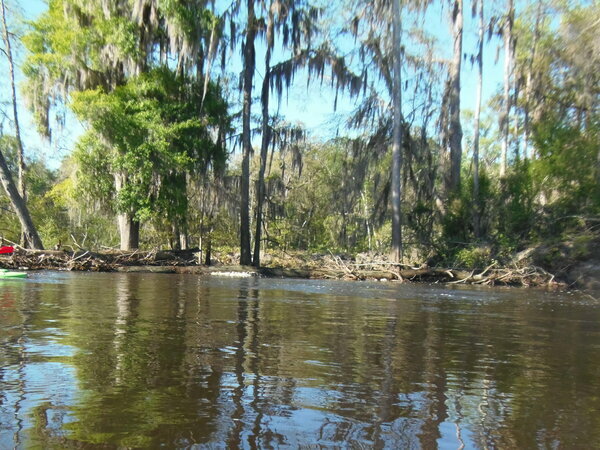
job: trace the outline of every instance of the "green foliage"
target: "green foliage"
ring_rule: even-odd
[[[78,92],[73,95],[72,108],[78,117],[91,126],[79,142],[76,156],[79,163],[78,189],[104,201],[113,209],[123,212],[128,211],[134,212],[138,220],[145,221],[158,217],[173,219],[185,216],[187,208],[186,173],[202,174],[210,164],[222,166],[225,159],[224,149],[212,140],[210,127],[227,121],[227,105],[219,96],[217,89],[211,85],[202,112],[200,106],[202,88],[198,82],[176,75],[167,68],[159,68],[134,78],[108,93],[98,89]],[[113,193],[114,176],[121,176],[125,182]]]
[[[497,234],[499,239],[504,241],[504,245],[509,242],[515,246],[531,237],[536,224],[536,210],[535,201],[537,194],[529,163],[525,161],[516,163],[511,169],[505,178],[500,183],[499,191],[494,210],[497,214]]]
[[[273,192],[268,205],[270,243],[276,248],[309,250],[321,252],[334,251],[363,251],[368,249],[370,236],[373,245],[372,207],[376,193],[373,180],[369,179],[370,172],[373,168],[361,167],[362,163],[353,152],[353,141],[346,139],[337,139],[321,145],[308,145],[303,149],[302,168],[301,174],[295,170],[292,155],[283,155],[280,167],[275,169],[266,180],[267,187]]]
[[[26,95],[41,133],[50,137],[50,108],[62,114],[72,92],[101,88],[108,92],[127,83],[132,74],[145,73],[158,64],[166,64],[169,59],[176,59],[179,66],[189,68],[186,73],[191,75],[202,56],[203,42],[215,26],[218,32],[219,19],[204,4],[179,0],[162,0],[151,4],[152,13],[147,13],[147,6],[128,1],[124,2],[108,2],[101,0],[50,0],[46,11],[36,20],[30,23],[30,31],[23,39],[28,55],[22,69],[26,79]]]
[[[448,243],[457,242],[465,242],[471,239],[472,235],[472,220],[470,196],[463,187],[460,192],[448,200],[447,211],[444,216],[442,224],[443,230],[443,240]]]
[[[478,203],[481,217],[480,226],[481,240],[494,248],[497,256],[505,255],[518,249],[521,244],[533,236],[537,228],[537,214],[535,202],[537,194],[529,162],[520,162],[513,165],[505,178],[494,184],[485,170],[480,174],[479,195]],[[489,261],[488,247],[472,247],[467,244],[475,241],[474,228],[474,209],[476,204],[473,200],[473,178],[469,177],[461,186],[461,191],[449,200],[446,213],[442,220],[442,233],[439,247],[440,253],[448,263],[455,262],[467,268],[484,265]]]
[[[100,202],[108,212],[115,210],[114,201],[114,177],[111,172],[110,152],[102,142],[92,133],[85,133],[80,137],[70,160],[69,175],[72,181],[69,193],[72,197],[77,198],[88,204]]]
[[[456,254],[454,266],[462,267],[468,269],[482,269],[491,264],[492,260],[490,247],[484,246],[477,246],[473,247],[469,247],[461,249]]]
[[[592,246],[597,237],[594,233],[586,232],[575,236],[572,241],[572,257],[580,260],[584,260],[592,256]]]
[[[122,63],[131,64],[140,58],[138,40],[138,26],[121,14],[105,14],[104,4],[97,1],[80,2],[72,0],[51,0],[48,5],[48,10],[35,21],[30,23],[30,32],[22,39],[29,54],[22,68],[26,81],[24,93],[28,100],[41,134],[50,137],[50,109],[56,105],[58,114],[64,114],[64,105],[67,101],[68,93],[73,89],[84,89],[119,84],[123,81]]]
[[[48,195],[57,184],[58,178],[56,173],[48,169],[43,160],[26,160],[27,170],[25,180],[28,193],[28,204],[34,223],[38,224],[38,232],[43,241],[52,244],[60,240],[64,242],[69,238],[68,230],[65,226],[68,221],[66,209],[55,197]],[[20,224],[7,197],[2,190],[0,197],[0,235],[14,242],[20,242]],[[8,166],[13,174],[17,174],[17,146],[16,139],[12,136],[1,135],[0,140],[0,146],[7,161]]]
[[[475,240],[473,223],[475,203],[473,197],[473,176],[467,177],[463,176],[463,181],[459,192],[455,194],[449,199],[446,208],[446,213],[442,220],[442,241],[450,243],[457,242],[470,242]],[[488,236],[491,232],[490,213],[493,208],[493,203],[497,195],[497,190],[493,185],[488,173],[484,170],[481,170],[479,178],[479,197],[478,202],[481,219],[480,224],[481,236]]]
[[[578,214],[600,214],[600,188],[597,177],[598,163],[598,140],[600,136],[598,125],[593,125],[584,130],[571,124],[568,118],[560,118],[555,115],[551,115],[536,123],[534,138],[540,157],[534,164],[533,170],[542,190],[549,202],[549,207],[553,212],[553,219],[563,216]]]
[[[40,233],[48,236],[47,241],[51,243],[60,242],[67,247],[73,244],[73,238],[80,245],[96,249],[106,246],[115,246],[118,242],[114,222],[110,213],[100,199],[93,196],[93,190],[85,192],[80,182],[82,178],[77,176],[75,162],[76,156],[64,161],[61,170],[61,174],[57,181],[44,196],[44,201],[52,204],[60,212],[60,216],[52,217],[43,221]]]

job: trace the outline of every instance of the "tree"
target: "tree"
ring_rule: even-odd
[[[401,72],[402,68],[401,13],[401,9],[400,0],[392,0],[393,28],[393,89],[392,93],[393,113],[392,169],[392,256],[394,261],[399,262],[402,260],[402,222],[401,217],[402,195],[401,185],[402,157],[402,141],[404,133],[403,127],[402,108],[402,81]]]
[[[256,226],[254,246],[254,251],[252,263],[255,267],[260,267],[260,256],[261,238],[263,223],[263,206],[265,194],[265,182],[264,180],[269,146],[271,139],[270,135],[271,131],[269,121],[269,97],[271,73],[271,54],[274,46],[275,20],[275,11],[281,7],[280,1],[276,0],[270,3],[268,8],[265,41],[266,45],[265,60],[265,72],[261,91],[262,121],[262,134],[258,183],[256,209]]]
[[[448,144],[450,151],[450,171],[448,183],[448,191],[456,193],[460,186],[460,177],[462,154],[462,130],[460,119],[461,68],[462,54],[463,28],[463,0],[454,0],[452,9],[453,41],[453,58],[450,67],[448,85],[448,110],[449,117]]]
[[[351,22],[350,33],[360,44],[358,48],[358,59],[362,65],[357,71],[360,75],[357,94],[363,98],[350,121],[352,126],[362,131],[368,139],[373,164],[392,148],[392,162],[384,198],[391,203],[391,226],[392,258],[399,261],[402,251],[402,200],[407,197],[406,184],[409,179],[415,182],[417,195],[427,194],[432,197],[434,176],[431,170],[416,177],[410,163],[429,160],[428,169],[432,169],[430,149],[427,136],[430,118],[439,107],[432,108],[435,97],[432,80],[436,80],[441,69],[432,54],[432,39],[420,29],[410,29],[403,35],[402,9],[418,18],[426,9],[428,1],[400,2],[379,1],[375,2],[358,2],[358,7]],[[412,128],[420,135],[418,141],[410,138]],[[409,74],[405,79],[402,75],[403,70]],[[389,221],[390,214],[385,214]],[[402,110],[410,105],[410,109]]]
[[[543,18],[543,0],[538,0],[536,9],[535,22],[531,46],[528,50],[527,62],[524,64],[526,73],[525,90],[525,103],[523,107],[524,111],[524,157],[533,159],[534,155],[532,149],[530,152],[530,136],[531,130],[530,117],[532,106],[532,100],[534,88],[534,65],[536,62]]]
[[[319,16],[320,10],[300,1],[278,0],[271,0],[265,7],[267,16],[265,34],[265,70],[261,92],[261,104],[262,110],[260,166],[258,176],[258,186],[256,192],[256,215],[254,243],[253,265],[259,268],[262,230],[264,223],[263,209],[265,198],[265,173],[269,147],[272,143],[272,127],[269,114],[270,91],[275,86],[281,86],[283,80],[293,76],[297,70],[307,64],[310,66],[312,60],[327,55],[327,48],[323,47],[315,52],[311,47],[314,26],[313,21]],[[271,59],[276,36],[282,34],[282,45],[285,50],[290,49],[292,54],[288,59],[271,68]],[[278,150],[283,151],[286,144],[293,144],[296,137],[303,137],[304,133],[293,133],[286,133],[291,139],[287,142],[278,141],[284,145]],[[280,100],[283,90],[277,89],[276,94]],[[291,73],[281,69],[291,67]]]
[[[479,199],[480,195],[479,182],[479,152],[480,130],[480,122],[482,95],[483,79],[483,48],[485,31],[484,12],[484,0],[477,0],[477,6],[479,22],[478,39],[478,48],[476,57],[478,73],[478,77],[474,121],[473,150],[473,227],[476,240],[480,237],[480,204]]]
[[[562,214],[597,214],[600,184],[600,151],[597,146],[600,118],[600,76],[595,68],[600,62],[599,53],[600,13],[594,5],[577,5],[570,7],[564,6],[557,26],[548,20],[534,21],[533,32],[524,30],[523,46],[531,46],[532,40],[536,40],[539,47],[533,70],[531,94],[527,103],[532,112],[532,139],[538,158],[533,166],[537,177],[548,199],[549,207],[555,207]],[[521,49],[521,62],[527,64],[525,49]]]
[[[503,105],[503,110],[500,119],[500,127],[502,139],[500,174],[501,178],[506,175],[507,165],[507,157],[509,146],[510,116],[511,108],[511,90],[514,65],[514,39],[513,35],[514,13],[514,0],[507,0],[507,11],[504,20],[502,32],[504,43],[504,82]]]
[[[8,28],[6,20],[6,13],[5,0],[0,0],[0,8],[2,16],[3,34],[3,40],[5,47],[4,52],[8,62],[11,94],[12,98],[12,106],[13,118],[15,130],[15,134],[18,146],[18,180],[19,192],[24,201],[26,201],[25,179],[24,175],[25,171],[24,152],[20,129],[20,123],[18,115],[16,90],[15,83],[15,74],[11,42]]]
[[[100,88],[107,94],[125,84],[129,78],[150,71],[153,67],[166,65],[173,59],[176,73],[204,81],[204,54],[214,54],[213,47],[209,40],[216,32],[215,16],[207,10],[204,1],[187,2],[180,0],[169,2],[156,2],[152,0],[142,0],[135,2],[114,2],[110,4],[97,0],[82,3],[75,0],[55,0],[50,2],[48,11],[32,24],[32,31],[25,40],[30,53],[24,71],[28,78],[28,91],[32,110],[44,135],[50,136],[49,110],[53,108],[63,112],[71,93]],[[121,211],[118,220],[123,248],[137,247],[139,225],[132,211]],[[129,185],[133,174],[125,172],[114,172],[115,187],[120,189]],[[182,183],[181,175],[174,182]]]
[[[255,67],[255,41],[257,25],[254,8],[254,0],[247,0],[247,19],[245,35],[245,39],[243,45],[243,100],[242,123],[242,142],[243,152],[241,182],[240,213],[240,265],[250,265],[252,261],[250,230],[250,156],[253,151],[251,141],[251,120],[252,90]]]
[[[2,17],[3,35],[3,39],[5,47],[3,51],[7,59],[9,67],[9,73],[12,103],[12,109],[15,132],[18,149],[17,155],[18,159],[18,190],[16,189],[4,157],[0,151],[0,174],[4,188],[20,220],[22,232],[22,245],[37,249],[43,249],[43,245],[31,218],[26,204],[27,200],[25,181],[25,171],[24,150],[21,136],[19,119],[18,115],[14,64],[10,37],[6,19],[6,13],[5,0],[0,0],[0,10]]]
[[[134,228],[125,228],[129,233],[124,236],[121,225],[121,238],[122,250],[137,248],[140,222],[151,219],[164,218],[170,223],[176,223],[185,216],[188,204],[185,173],[201,173],[206,166],[212,163],[220,164],[224,161],[225,153],[223,147],[211,139],[211,127],[217,126],[226,114],[226,104],[218,95],[216,88],[210,83],[201,115],[202,85],[183,76],[178,76],[166,67],[131,78],[126,84],[106,93],[99,89],[84,91],[74,94],[73,109],[78,117],[90,125],[90,129],[79,143],[81,169],[92,191],[94,185],[103,186],[93,179],[114,176],[114,190],[113,207],[124,220],[134,224]],[[101,161],[89,154],[105,155],[100,167],[91,161]],[[99,193],[100,197],[106,197],[106,193]]]

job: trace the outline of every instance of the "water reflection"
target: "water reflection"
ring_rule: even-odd
[[[573,297],[518,290],[466,290],[435,287],[245,279],[233,280],[208,280],[190,276],[135,274],[41,274],[25,281],[0,285],[0,448],[108,446],[147,447],[187,447],[197,445],[242,448],[312,445],[390,448],[474,448],[585,447],[600,440],[600,313],[597,305]]]

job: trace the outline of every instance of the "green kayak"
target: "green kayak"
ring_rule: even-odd
[[[23,272],[12,272],[6,269],[0,269],[0,279],[7,278],[25,278],[27,277],[27,273]]]

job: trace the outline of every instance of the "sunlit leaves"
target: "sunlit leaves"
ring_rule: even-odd
[[[211,135],[211,126],[226,118],[226,104],[219,99],[213,86],[202,115],[199,110],[201,90],[199,83],[176,75],[164,67],[133,78],[126,84],[107,93],[100,89],[78,92],[73,95],[72,108],[79,118],[89,124],[89,130],[79,144],[81,168],[90,182],[96,178],[106,179],[113,173],[126,174],[128,181],[114,198],[114,207],[120,211],[133,211],[140,220],[148,219],[159,213],[183,214],[187,205],[186,200],[174,202],[184,210],[172,210],[170,203],[185,190],[185,185],[180,185],[181,174],[188,172],[200,172],[215,160],[219,164],[224,157],[222,148],[216,143]],[[112,197],[103,189],[98,192],[98,196],[107,199]],[[97,188],[108,187],[108,183],[100,183]]]

